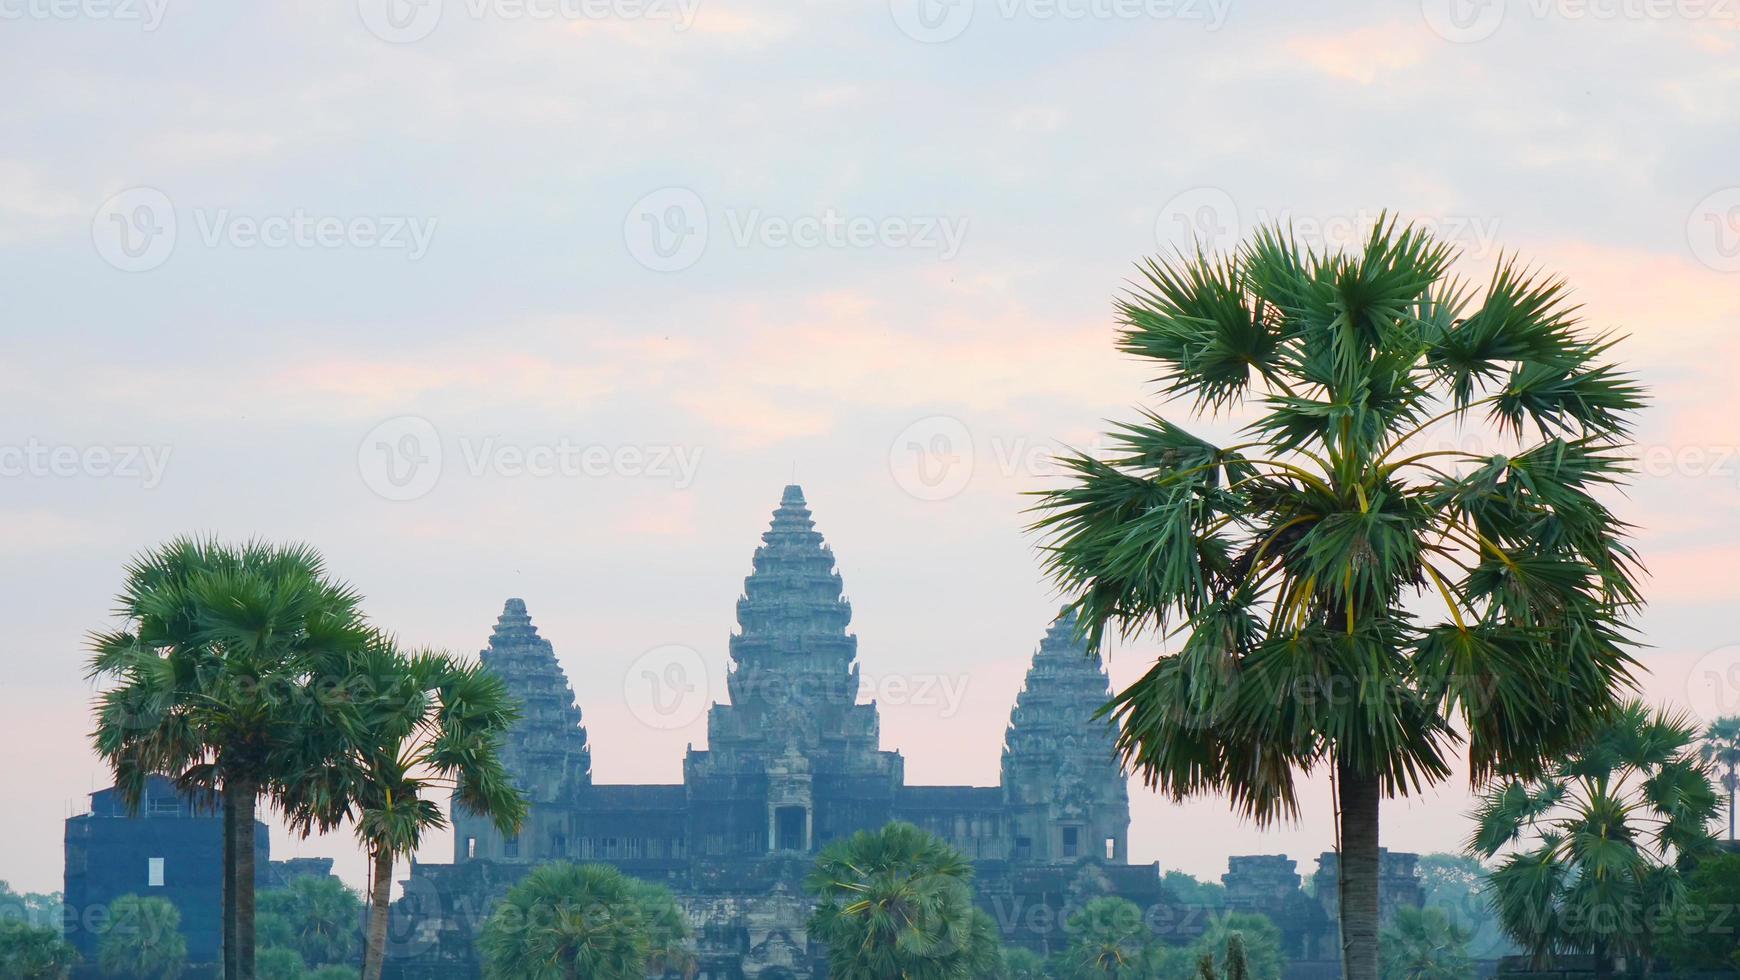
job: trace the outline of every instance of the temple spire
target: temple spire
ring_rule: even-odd
[[[508,598],[480,657],[484,667],[502,679],[512,697],[521,704],[521,716],[511,729],[503,749],[504,762],[516,783],[533,801],[553,801],[566,795],[575,785],[590,783],[590,759],[585,728],[571,688],[549,641],[540,636],[521,598]]]

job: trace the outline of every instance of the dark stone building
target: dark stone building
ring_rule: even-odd
[[[833,553],[816,530],[800,488],[788,486],[756,551],[736,611],[740,630],[729,639],[728,701],[709,708],[707,748],[688,751],[681,785],[601,785],[592,783],[587,737],[576,702],[549,642],[538,635],[521,600],[509,599],[481,658],[526,705],[505,752],[509,768],[531,800],[531,815],[515,838],[504,838],[488,822],[460,812],[454,818],[456,851],[453,865],[417,865],[395,910],[393,967],[400,977],[474,976],[478,966],[471,938],[494,901],[532,866],[554,860],[607,863],[673,889],[693,920],[707,977],[817,977],[820,960],[804,929],[810,905],[800,885],[818,850],[830,841],[895,820],[909,821],[946,839],[975,861],[977,894],[1011,941],[1046,951],[1062,937],[1064,913],[1096,895],[1118,894],[1148,909],[1164,902],[1157,867],[1128,865],[1129,806],[1109,724],[1090,720],[1109,695],[1108,677],[1073,638],[1073,622],[1056,621],[1040,644],[1007,729],[1000,780],[995,786],[908,786],[901,754],[880,749],[878,706],[859,701],[859,654]]]
[[[209,809],[178,793],[172,780],[161,776],[151,776],[136,816],[130,816],[116,789],[110,788],[90,794],[90,811],[65,821],[64,899],[67,909],[65,936],[88,961],[94,959],[107,925],[107,907],[115,898],[130,894],[168,899],[178,909],[191,963],[221,961],[221,925],[223,848],[221,803]],[[262,887],[270,874],[268,828],[256,821],[256,865]]]

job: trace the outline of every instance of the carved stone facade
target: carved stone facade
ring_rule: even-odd
[[[710,707],[707,748],[688,751],[681,785],[598,785],[591,782],[587,740],[574,699],[548,641],[537,635],[522,601],[509,599],[482,658],[528,706],[508,745],[508,766],[533,800],[533,814],[516,840],[503,839],[487,822],[457,813],[455,864],[414,866],[404,899],[395,908],[393,974],[403,977],[474,976],[478,965],[470,940],[492,903],[533,865],[554,860],[607,863],[672,888],[692,919],[705,975],[717,978],[819,977],[822,951],[810,943],[805,927],[810,905],[801,883],[821,846],[857,831],[904,819],[945,838],[975,861],[977,894],[1011,941],[1045,951],[1059,940],[1066,911],[1099,894],[1119,894],[1146,908],[1164,901],[1156,866],[1128,865],[1129,804],[1109,724],[1091,719],[1110,694],[1106,675],[1073,638],[1073,623],[1059,619],[1042,640],[1009,721],[999,786],[906,786],[902,755],[880,749],[877,706],[859,702],[857,645],[833,554],[816,529],[800,488],[788,485],[754,556],[736,612],[740,630],[730,638],[729,701]]]

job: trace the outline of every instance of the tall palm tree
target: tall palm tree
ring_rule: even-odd
[[[650,909],[646,903],[650,893],[637,887],[634,881],[608,865],[577,865],[561,862],[539,866],[510,891],[485,923],[478,943],[485,960],[485,975],[492,980],[645,980],[653,951],[652,921],[672,921],[671,911]]]
[[[1456,743],[1464,741],[1474,780],[1535,770],[1591,727],[1634,667],[1624,617],[1639,600],[1625,527],[1595,496],[1623,478],[1628,415],[1642,403],[1641,388],[1608,361],[1611,341],[1581,328],[1562,283],[1503,261],[1479,292],[1452,276],[1453,247],[1389,220],[1349,252],[1302,247],[1281,228],[1263,229],[1231,255],[1149,260],[1120,310],[1120,349],[1154,364],[1165,396],[1193,398],[1197,414],[1246,413],[1243,439],[1220,446],[1151,411],[1109,433],[1110,453],[1065,457],[1069,482],[1037,504],[1048,571],[1074,601],[1090,649],[1099,651],[1108,625],[1127,636],[1152,629],[1189,636],[1107,707],[1120,723],[1119,749],[1147,782],[1176,798],[1218,791],[1261,824],[1298,814],[1297,777],[1327,769],[1336,785],[1344,968],[1347,980],[1377,980],[1379,799],[1415,793],[1448,777]],[[1513,443],[1506,451],[1417,450],[1421,434],[1440,425]]]
[[[1718,719],[1709,725],[1703,736],[1700,751],[1703,760],[1714,767],[1728,798],[1728,841],[1736,841],[1736,797],[1740,790],[1740,716],[1731,716]]]
[[[236,547],[205,539],[180,538],[131,560],[115,610],[124,622],[116,629],[92,633],[89,675],[112,684],[97,700],[95,750],[109,763],[124,803],[136,810],[149,774],[173,775],[179,788],[204,800],[221,799],[224,825],[224,975],[231,980],[253,980],[254,970],[255,805],[260,795],[275,792],[283,774],[303,767],[297,757],[311,745],[299,723],[317,666],[366,639],[357,593],[327,576],[322,559],[311,547],[253,542]]]
[[[1468,849],[1484,858],[1511,851],[1490,876],[1495,907],[1506,932],[1541,965],[1552,952],[1593,953],[1598,976],[1611,973],[1615,957],[1639,956],[1648,975],[1660,932],[1681,921],[1686,894],[1679,859],[1707,855],[1716,845],[1707,825],[1718,809],[1717,794],[1694,750],[1697,730],[1682,717],[1633,701],[1620,707],[1583,747],[1534,780],[1514,780],[1492,788],[1480,801]]]
[[[109,906],[110,926],[99,947],[98,963],[103,972],[115,980],[177,980],[186,964],[187,956],[186,940],[180,931],[180,912],[172,903],[162,898],[125,895],[115,899]]]
[[[873,831],[862,831],[826,846],[806,880],[806,888],[818,901],[810,921],[810,932],[828,946],[829,975],[839,980],[967,980],[980,958],[976,951],[975,914],[970,887],[973,866],[951,845],[911,824],[895,822]]]
[[[456,805],[492,818],[506,835],[517,831],[528,805],[513,785],[497,751],[519,710],[502,681],[478,664],[463,664],[440,652],[402,652],[391,637],[377,633],[367,644],[327,664],[320,701],[310,703],[304,726],[319,734],[318,750],[309,753],[310,766],[287,783],[279,796],[293,830],[305,833],[333,828],[348,819],[369,853],[371,869],[363,978],[379,980],[384,964],[393,869],[398,857],[414,854],[426,832],[447,827],[447,818],[427,793],[438,789],[450,794]]]

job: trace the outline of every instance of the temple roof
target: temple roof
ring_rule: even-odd
[[[1097,657],[1088,656],[1085,643],[1076,636],[1076,619],[1066,606],[1052,623],[1036,651],[1011,716],[1005,744],[1005,757],[1057,754],[1062,751],[1080,751],[1099,762],[1114,759],[1115,726],[1109,721],[1093,722],[1093,715],[1112,697],[1109,679]]]
[[[565,674],[555,656],[551,643],[539,635],[522,598],[508,598],[487,645],[480,655],[484,666],[502,679],[509,692],[521,704],[521,717],[514,725],[503,748],[504,761],[515,782],[533,801],[552,800],[565,795],[573,785],[590,782],[589,750],[581,713]]]

